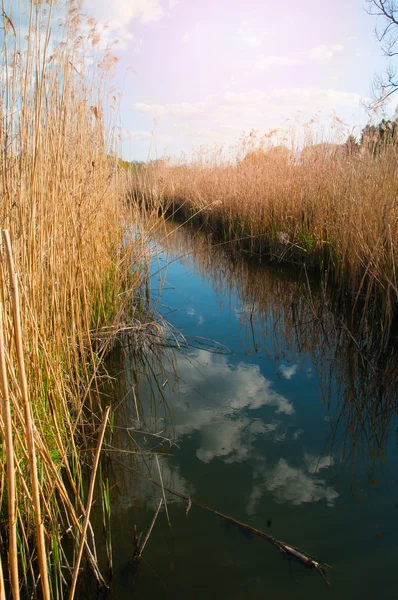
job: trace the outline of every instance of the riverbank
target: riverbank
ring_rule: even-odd
[[[0,590],[6,585],[16,600],[20,594],[32,595],[38,587],[43,598],[61,598],[79,570],[80,559],[88,560],[99,581],[94,539],[86,535],[90,505],[83,483],[83,468],[95,466],[97,438],[107,415],[99,390],[99,381],[107,376],[102,361],[122,332],[140,329],[147,312],[147,302],[142,292],[146,277],[147,252],[146,233],[138,209],[126,205],[127,183],[124,165],[118,158],[118,141],[107,90],[114,56],[97,48],[95,25],[80,13],[76,2],[51,7],[31,1],[25,22],[9,2],[3,5],[3,46],[0,60],[2,77],[0,180],[2,243],[0,297],[0,378],[3,402],[0,430],[3,443],[1,459],[2,482],[1,521],[3,560]],[[76,548],[72,555],[65,555],[65,540]]]
[[[293,159],[288,152],[270,152],[259,159],[241,160],[235,165],[222,163],[218,153],[206,153],[189,162],[172,165],[166,162],[158,162],[155,167],[137,170],[132,186],[138,197],[145,199],[146,204],[157,207],[167,215],[211,229],[218,239],[254,256],[302,264],[326,274],[342,296],[350,295],[354,311],[360,301],[364,317],[372,313],[380,323],[383,333],[390,329],[398,304],[395,256],[398,243],[398,220],[396,191],[398,182],[397,150],[394,144],[379,147],[377,153],[365,148],[353,151],[347,149],[331,152],[328,144],[318,144]]]

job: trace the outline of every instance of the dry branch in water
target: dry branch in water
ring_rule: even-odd
[[[318,561],[313,557],[307,553],[272,536],[245,523],[241,522],[230,516],[220,512],[188,496],[171,489],[155,481],[136,470],[123,464],[123,467],[149,482],[151,484],[158,487],[167,492],[186,501],[187,503],[187,516],[192,505],[196,506],[230,522],[245,530],[249,531],[253,534],[273,544],[281,553],[289,556],[295,559],[304,566],[308,568],[317,570],[327,585],[331,585],[327,577],[327,569],[333,568],[326,563]]]

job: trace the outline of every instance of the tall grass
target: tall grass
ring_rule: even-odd
[[[333,279],[340,292],[351,296],[354,310],[360,302],[363,309],[369,309],[378,315],[383,332],[389,329],[398,304],[396,257],[398,246],[398,163],[397,159],[398,145],[385,145],[376,156],[364,147],[360,152],[341,147],[336,151],[328,144],[319,144],[305,150],[302,154],[276,151],[263,155],[251,154],[251,159],[242,160],[235,164],[224,164],[218,152],[198,154],[191,162],[157,164],[155,168],[140,169],[137,173],[133,188],[149,203],[157,204],[176,216],[206,224],[223,241],[230,243],[249,253],[314,266],[329,273],[329,282]]]
[[[126,204],[126,179],[116,155],[115,121],[106,91],[113,59],[108,51],[96,53],[98,39],[93,21],[83,19],[76,1],[43,3],[30,0],[24,6],[1,0],[2,22],[0,65],[0,198],[0,213],[3,244],[0,265],[0,373],[3,410],[0,418],[2,489],[0,509],[3,544],[3,571],[14,598],[19,598],[19,581],[23,583],[27,595],[38,585],[44,598],[62,598],[75,570],[74,584],[82,551],[101,581],[95,562],[95,552],[90,535],[87,539],[89,506],[84,504],[81,448],[90,448],[103,418],[97,382],[103,359],[118,334],[138,316],[135,300],[145,275],[145,247],[139,234],[139,218]],[[63,541],[71,535],[80,549],[75,566],[75,556],[66,556]],[[126,222],[135,226],[135,237],[126,232]],[[88,46],[93,58],[85,59]],[[88,454],[89,466],[96,456]]]

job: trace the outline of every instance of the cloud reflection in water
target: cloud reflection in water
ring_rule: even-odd
[[[245,461],[252,470],[254,482],[247,507],[247,512],[252,515],[264,494],[271,493],[277,502],[289,502],[294,505],[325,500],[331,506],[338,496],[337,492],[322,479],[316,476],[320,470],[333,464],[332,457],[319,458],[303,452],[302,467],[291,466],[285,457],[267,461],[256,442],[275,442],[285,440],[288,429],[293,440],[297,440],[296,430],[292,429],[292,419],[295,415],[295,410],[292,402],[272,388],[272,383],[263,376],[258,365],[240,362],[232,364],[227,356],[210,353],[204,350],[198,350],[186,356],[182,354],[177,357],[177,372],[183,374],[178,394],[169,399],[173,417],[173,428],[176,439],[182,442],[183,437],[198,432],[199,446],[196,450],[196,458],[206,464],[217,458],[228,464]],[[261,414],[254,413],[261,408]]]
[[[281,417],[289,417],[295,414],[294,408],[291,402],[273,389],[271,382],[262,375],[258,366],[244,363],[230,364],[226,356],[208,353],[204,350],[198,350],[187,357],[183,355],[178,356],[177,372],[182,373],[183,380],[179,386],[179,395],[170,400],[173,414],[173,429],[177,438],[199,431],[200,438],[200,446],[196,454],[201,461],[207,463],[216,457],[224,457],[227,462],[246,460],[252,454],[252,444],[256,436],[275,433],[278,428],[274,414],[270,423],[265,423],[259,418],[250,415],[250,411],[254,411],[266,406],[275,409],[275,414]]]

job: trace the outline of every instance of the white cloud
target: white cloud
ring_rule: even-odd
[[[331,58],[337,53],[342,51],[344,48],[341,44],[336,44],[331,46],[321,45],[313,48],[308,51],[308,59],[315,61]]]
[[[95,18],[98,23],[97,28],[101,38],[101,47],[118,40],[119,44],[118,48],[124,48],[130,43],[134,41],[134,37],[129,28],[135,19],[145,24],[160,20],[165,14],[159,0],[118,0],[114,2],[110,2],[107,0],[84,0],[83,5],[83,11],[91,17]]]
[[[299,366],[296,363],[295,365],[291,365],[289,366],[285,365],[281,365],[280,367],[280,371],[283,377],[289,380],[295,375],[297,371]]]
[[[258,69],[268,69],[276,66],[281,67],[285,67],[305,64],[303,60],[297,56],[268,56],[256,62],[255,67]]]
[[[293,435],[293,439],[296,440],[304,433],[304,430],[300,428],[296,430]]]
[[[137,111],[161,119],[163,124],[172,127],[177,135],[184,137],[191,146],[216,143],[226,147],[235,143],[243,130],[255,129],[261,133],[272,127],[279,128],[285,126],[287,120],[300,113],[300,119],[303,123],[319,112],[323,115],[323,130],[328,131],[328,135],[333,136],[333,130],[328,130],[330,112],[349,109],[360,110],[361,102],[366,101],[359,94],[333,89],[290,87],[292,88],[275,88],[269,91],[254,90],[240,93],[228,91],[209,96],[197,102],[186,102],[167,104],[151,104],[137,103],[132,106]]]
[[[179,0],[169,0],[168,5],[169,5],[169,9],[171,9],[171,10],[177,6],[179,2]]]
[[[115,2],[109,2],[109,0],[84,0],[83,9],[87,13],[102,22],[107,22],[111,25],[116,23],[123,26],[127,26],[133,19],[137,19],[143,23],[147,23],[158,20],[165,15],[159,0],[126,0],[118,0]]]
[[[194,103],[181,102],[183,103],[169,104],[165,105],[159,104],[151,104],[137,103],[133,105],[133,108],[141,112],[150,114],[151,116],[160,117],[168,115],[178,118],[184,118],[199,114],[207,107],[206,103],[197,102],[193,104]]]
[[[198,431],[200,442],[195,455],[201,461],[207,463],[217,457],[222,457],[225,462],[233,462],[245,460],[253,454],[253,443],[257,436],[265,436],[275,440],[283,439],[283,433],[280,429],[284,419],[293,417],[295,411],[291,402],[273,389],[271,382],[262,375],[258,366],[241,363],[232,365],[228,361],[228,357],[198,350],[189,355],[189,360],[180,354],[177,358],[177,372],[182,374],[183,381],[179,383],[179,395],[167,399],[173,414],[172,428],[177,441],[183,437]],[[272,416],[269,424],[249,413],[265,407]]]
[[[149,144],[152,139],[155,141],[169,142],[172,139],[170,135],[158,133],[150,131],[145,131],[129,130],[125,129],[123,132],[123,137],[124,139],[136,141],[138,143],[145,143]]]
[[[272,389],[272,383],[262,375],[258,366],[249,364],[241,363],[234,365],[229,364],[226,356],[209,353],[203,350],[197,350],[188,363],[183,356],[180,360],[185,362],[181,366],[181,370],[184,374],[184,383],[179,387],[182,394],[193,386],[197,390],[202,386],[207,389],[211,389],[215,397],[213,402],[215,410],[226,401],[228,413],[232,410],[240,410],[245,407],[249,409],[254,410],[266,405],[274,407],[279,414],[293,415],[295,411],[290,401]],[[199,369],[193,365],[193,361],[199,365]],[[200,409],[199,403],[196,408]]]
[[[175,363],[173,367],[178,375],[178,394],[171,384],[164,389],[166,403],[172,417],[161,424],[159,419],[158,427],[164,436],[183,443],[186,437],[191,437],[196,446],[196,458],[205,464],[217,459],[229,464],[245,461],[245,468],[252,470],[253,483],[246,511],[252,515],[264,495],[272,495],[275,502],[288,502],[294,505],[323,501],[332,506],[338,496],[337,492],[319,475],[319,471],[333,464],[333,457],[319,457],[309,453],[299,452],[302,456],[299,466],[293,466],[284,458],[265,457],[269,444],[284,441],[287,435],[295,439],[303,432],[295,427],[295,411],[291,401],[274,390],[271,383],[262,374],[258,365],[242,363],[231,363],[229,356],[210,353],[203,350],[196,350],[185,356],[181,353],[175,355]],[[190,487],[177,470],[175,474],[177,483],[182,491]],[[169,459],[165,458],[161,463],[164,478],[169,481],[172,474],[168,472]],[[145,410],[152,415],[153,408],[150,402]],[[298,460],[297,449],[294,454]]]
[[[230,460],[225,462],[240,461],[247,459],[250,454],[251,449],[250,445],[243,443],[243,439],[244,427],[248,427],[249,423],[247,419],[242,424],[241,420],[235,421],[224,419],[203,425],[200,429],[200,447],[196,453],[197,458],[204,463],[208,463],[217,457],[229,457]]]
[[[200,33],[201,29],[201,24],[197,22],[194,26],[193,30],[190,32],[186,32],[186,33],[182,35],[181,40],[185,43],[186,43],[192,40],[194,36],[194,34],[196,34]]]
[[[298,110],[308,109],[313,112],[323,108],[333,108],[338,105],[358,108],[362,99],[361,96],[355,93],[312,87],[310,88],[276,88],[269,92],[253,91],[237,93],[228,91],[220,94],[209,96],[203,101],[191,103],[154,104],[134,103],[133,108],[138,111],[149,114],[156,117],[171,116],[177,119],[184,120],[188,117],[198,117],[210,119],[227,126],[232,115],[235,119],[241,117],[242,124],[240,128],[245,127],[244,118],[247,112],[251,118],[257,113],[261,115],[268,114],[289,117]]]
[[[240,27],[236,30],[236,34],[243,44],[253,48],[259,48],[263,45],[265,41],[271,37],[271,33],[267,31],[256,31],[247,21],[243,21]]]
[[[267,491],[273,492],[276,499],[282,502],[287,501],[295,505],[322,500],[326,500],[329,505],[333,505],[338,493],[323,480],[312,477],[305,473],[303,469],[291,467],[285,459],[281,458],[277,464],[271,470],[267,472],[267,480],[265,484]]]
[[[324,480],[314,477],[309,470],[307,474],[304,469],[290,466],[285,458],[281,458],[273,467],[267,467],[264,461],[260,461],[260,463],[255,471],[255,480],[260,480],[253,487],[247,507],[247,512],[251,515],[255,513],[258,504],[265,493],[272,493],[275,501],[280,503],[289,502],[294,505],[299,505],[305,503],[310,503],[325,500],[329,506],[333,506],[339,495],[332,486],[328,485]]]
[[[371,54],[367,51],[361,50],[357,50],[355,53],[355,57],[366,57],[370,55]]]
[[[244,43],[249,46],[257,48],[261,46],[262,42],[263,41],[259,38],[255,36],[244,36],[243,39]]]
[[[330,45],[331,46],[321,45],[314,47],[307,51],[295,53],[295,54],[283,56],[277,56],[273,55],[267,56],[257,61],[255,65],[257,69],[269,69],[273,67],[286,67],[302,65],[309,61],[320,61],[332,58],[335,54],[344,50],[344,46],[340,44]]]
[[[304,462],[306,463],[309,473],[313,474],[317,474],[322,469],[331,467],[334,463],[334,459],[332,455],[326,456],[316,456],[308,453],[304,453]]]

